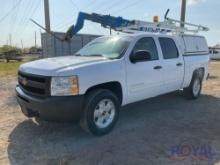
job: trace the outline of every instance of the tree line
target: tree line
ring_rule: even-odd
[[[34,47],[34,46],[29,48],[25,48],[23,49],[18,47],[7,45],[2,45],[4,46],[0,46],[0,54],[7,54],[11,52],[13,52],[18,55],[26,54],[31,53],[39,53],[43,50],[42,49],[38,47]]]

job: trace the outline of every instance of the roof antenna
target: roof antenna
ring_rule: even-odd
[[[167,17],[170,11],[170,9],[167,9],[167,10],[164,16],[164,18],[166,21],[168,17]]]

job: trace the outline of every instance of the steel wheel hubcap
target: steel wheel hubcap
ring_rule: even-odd
[[[196,97],[199,93],[200,89],[200,83],[199,79],[196,79],[193,85],[193,92]]]
[[[105,128],[109,126],[112,122],[114,120],[115,114],[115,104],[109,99],[104,99],[100,101],[95,108],[94,115],[94,121],[97,127],[100,128]]]

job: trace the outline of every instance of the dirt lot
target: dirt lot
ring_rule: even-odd
[[[14,96],[14,89],[17,79],[13,76],[1,76],[0,83],[0,164],[16,164],[20,165],[39,164],[46,164],[51,165],[62,164],[66,165],[71,164],[101,164],[109,165],[120,164],[147,164],[151,165],[164,164],[162,165],[185,164],[189,165],[196,164],[220,164],[220,62],[212,62],[210,69],[211,77],[209,81],[204,84],[201,98],[195,101],[185,100],[180,91],[156,98],[130,105],[123,108],[120,115],[120,119],[115,129],[110,134],[103,137],[94,137],[83,132],[77,125],[71,124],[60,124],[43,122],[39,123],[24,117],[21,112]],[[178,156],[177,145],[182,152]]]

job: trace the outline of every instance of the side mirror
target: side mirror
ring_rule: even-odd
[[[150,52],[143,50],[139,51],[138,51],[131,55],[130,57],[130,61],[133,63],[147,61],[151,60],[151,56]]]

